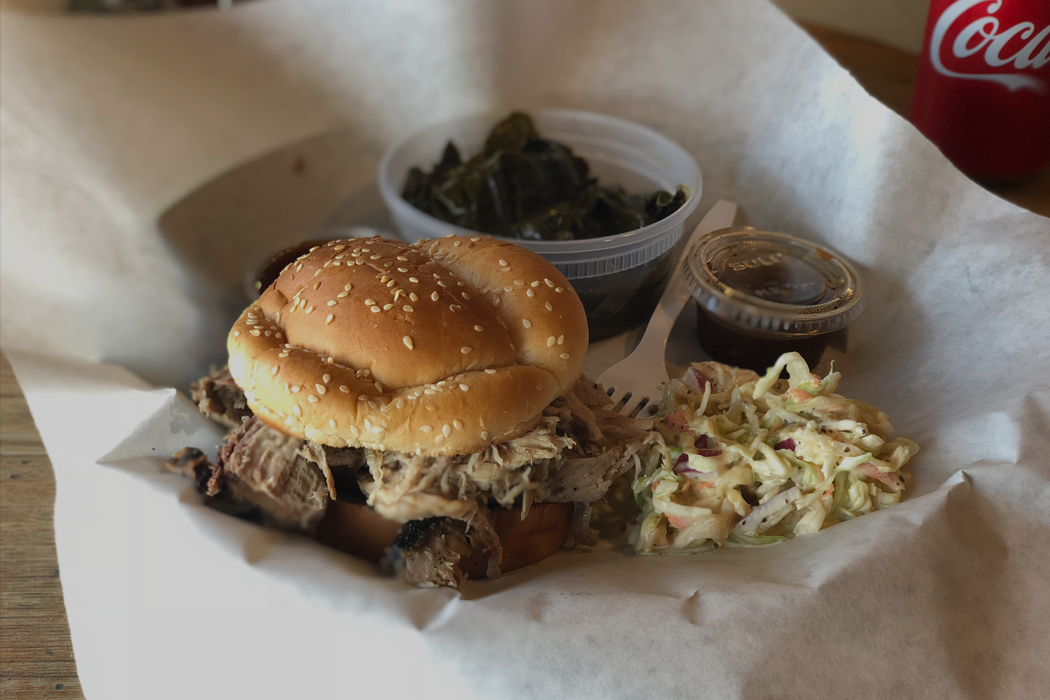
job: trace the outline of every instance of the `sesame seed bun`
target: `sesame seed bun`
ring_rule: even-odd
[[[542,257],[506,241],[477,237],[451,237],[412,244],[375,238],[334,241],[315,248],[286,267],[274,283],[240,317],[229,334],[230,371],[257,417],[278,430],[326,445],[360,447],[432,455],[468,454],[516,435],[531,424],[551,401],[565,393],[580,374],[589,334],[582,304],[564,277]]]

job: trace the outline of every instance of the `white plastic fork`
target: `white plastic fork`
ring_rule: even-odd
[[[664,291],[640,342],[631,354],[602,373],[597,380],[612,400],[619,413],[630,416],[641,414],[650,415],[658,405],[659,385],[669,380],[665,362],[666,344],[670,333],[690,294],[684,275],[687,253],[698,239],[707,234],[733,225],[737,209],[737,204],[720,199],[698,225],[683,248],[683,252],[671,273]]]

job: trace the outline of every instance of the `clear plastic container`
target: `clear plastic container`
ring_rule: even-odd
[[[619,184],[631,193],[662,189],[673,193],[679,185],[686,187],[689,196],[683,206],[669,217],[640,229],[608,237],[566,241],[537,241],[513,239],[515,243],[542,255],[564,274],[579,295],[587,312],[592,341],[611,336],[648,321],[672,266],[672,249],[681,237],[686,219],[698,204],[702,191],[701,172],[691,155],[667,137],[647,128],[624,120],[587,112],[554,109],[529,112],[541,136],[565,144],[588,162],[592,173],[602,184]],[[408,241],[446,236],[478,234],[432,217],[409,204],[399,195],[411,167],[430,168],[438,161],[447,142],[452,141],[466,158],[480,151],[491,128],[507,114],[487,114],[456,119],[428,127],[391,148],[380,162],[379,189],[399,232]]]
[[[698,303],[697,332],[700,346],[715,360],[762,373],[784,352],[798,351],[812,367],[816,366],[827,347],[864,309],[862,282],[853,265],[842,255],[825,247],[788,234],[748,229],[725,229],[710,234],[699,240],[687,254],[685,270],[687,283]]]

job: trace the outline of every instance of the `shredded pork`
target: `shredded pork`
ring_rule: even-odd
[[[191,448],[181,451],[167,465],[169,469],[192,476],[203,495],[229,500],[261,515],[261,519],[283,529],[312,532],[323,516],[334,490],[331,474],[325,461],[323,448],[286,435],[267,426],[253,417],[229,433],[215,465],[209,464],[201,451]]]
[[[411,583],[421,586],[459,586],[470,567],[492,576],[499,574],[502,549],[487,512],[490,505],[508,507],[521,504],[524,518],[533,502],[576,502],[569,545],[592,544],[597,538],[589,525],[590,503],[603,498],[613,481],[640,463],[639,456],[651,422],[628,418],[610,410],[612,402],[592,384],[581,378],[567,394],[548,405],[534,428],[520,436],[469,455],[434,457],[366,449],[332,448],[291,437],[266,426],[252,416],[241,393],[224,368],[195,384],[192,393],[203,413],[232,428],[216,465],[210,465],[200,452],[180,452],[167,466],[193,478],[204,495],[227,497],[262,513],[265,521],[283,528],[313,532],[330,500],[345,491],[346,478],[356,478],[358,487],[379,514],[401,523],[435,522],[408,547],[392,547],[396,565]]]

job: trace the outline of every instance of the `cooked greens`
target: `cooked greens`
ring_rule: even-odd
[[[603,237],[635,230],[664,219],[682,206],[689,194],[681,185],[674,194],[662,190],[648,194],[628,194],[621,186],[600,185],[584,159],[575,155],[569,147],[540,137],[529,115],[514,113],[495,126],[487,138],[482,151],[464,162],[452,141],[447,144],[441,159],[429,173],[414,167],[408,174],[402,194],[405,200],[422,211],[449,223],[474,231],[511,238],[535,240],[567,240]]]

